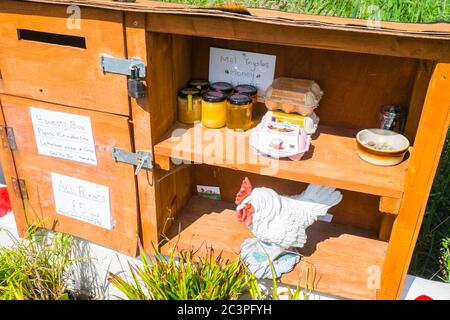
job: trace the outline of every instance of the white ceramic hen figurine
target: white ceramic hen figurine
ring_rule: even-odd
[[[328,209],[337,204],[342,200],[342,194],[333,188],[310,184],[303,193],[293,196],[284,196],[277,194],[274,190],[262,187],[253,189],[248,178],[245,178],[243,182],[240,190],[236,197],[237,213],[238,219],[248,226],[259,241],[270,246],[269,257],[272,261],[291,248],[299,248],[303,247],[307,240],[306,229],[316,221],[318,217],[326,215]],[[242,249],[250,250],[248,244],[244,244]]]

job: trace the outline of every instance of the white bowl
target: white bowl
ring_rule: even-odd
[[[356,135],[357,147],[357,152],[360,158],[372,164],[383,166],[392,166],[401,163],[410,145],[408,139],[404,136],[396,132],[389,130],[377,128],[363,129]]]

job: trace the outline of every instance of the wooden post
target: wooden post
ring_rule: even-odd
[[[428,89],[411,157],[410,164],[405,183],[405,189],[398,216],[394,224],[381,277],[381,289],[378,295],[378,299],[395,299],[400,297],[402,288],[404,282],[423,218],[429,194],[440,157],[446,135],[450,117],[450,63],[437,63],[434,69]]]
[[[141,230],[147,231],[142,233],[141,238],[145,248],[151,248],[151,243],[157,243],[158,239],[157,232],[156,195],[154,173],[150,170],[142,169],[137,176],[137,180]],[[152,151],[151,121],[150,116],[149,91],[147,87],[147,92],[145,97],[141,99],[131,99],[131,110],[132,126],[134,141],[134,147],[136,151]],[[140,57],[148,66],[147,55],[147,50],[145,24],[146,17],[144,13],[125,12],[125,26],[127,54],[128,58],[135,57]],[[147,85],[151,81],[146,81]]]

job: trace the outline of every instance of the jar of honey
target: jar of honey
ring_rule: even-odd
[[[209,82],[209,81],[202,79],[192,79],[194,80],[190,80],[187,84],[188,87],[192,87],[196,88],[200,90],[202,94],[209,90],[210,83]]]
[[[216,83],[212,83],[210,87],[210,90],[214,91],[218,91],[223,93],[227,95],[231,95],[232,94],[234,89],[232,85],[230,83],[224,82],[214,82]]]
[[[204,127],[211,128],[220,128],[226,125],[227,110],[227,104],[226,100],[227,96],[223,93],[218,91],[209,91],[203,95],[202,100],[202,123]]]
[[[257,91],[258,91],[256,87],[252,85],[240,84],[242,85],[239,85],[234,88],[234,92],[237,93],[249,95],[252,99],[252,103],[255,104],[257,101]]]
[[[252,111],[252,98],[245,94],[236,93],[230,96],[227,101],[227,116],[226,123],[227,127],[236,131],[245,131],[251,127]]]
[[[201,94],[199,89],[190,87],[186,87],[178,91],[178,120],[183,123],[190,124],[197,123],[201,121]]]

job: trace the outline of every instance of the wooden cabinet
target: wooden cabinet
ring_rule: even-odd
[[[318,23],[312,25],[293,13],[276,19],[270,11],[250,10],[254,17],[218,10],[173,8],[166,10],[150,2],[134,7],[130,4],[110,1],[92,2],[90,7],[81,7],[81,30],[69,30],[63,26],[67,15],[65,6],[41,4],[44,0],[38,2],[5,1],[1,3],[0,55],[3,146],[0,155],[19,226],[24,226],[27,206],[48,219],[47,228],[54,220],[58,229],[134,255],[138,236],[146,251],[151,252],[153,244],[158,244],[165,253],[175,244],[182,248],[204,249],[208,245],[230,258],[236,256],[244,239],[252,236],[249,230],[235,220],[234,199],[243,178],[249,176],[254,186],[270,187],[282,194],[299,194],[309,182],[331,186],[343,191],[344,200],[332,210],[332,223],[317,222],[307,230],[308,244],[299,251],[304,256],[295,270],[279,279],[284,283],[310,285],[320,292],[356,299],[394,299],[400,296],[450,119],[450,39],[440,24],[424,26],[387,23],[384,29],[373,30],[355,20],[349,25],[337,18],[310,17]],[[321,120],[318,132],[314,135],[310,152],[299,162],[284,160],[272,162],[267,158],[253,154],[248,142],[249,134],[183,125],[177,122],[176,92],[191,78],[207,78],[209,51],[211,46],[276,55],[275,77],[313,78],[326,93],[317,111]],[[30,117],[30,107],[90,117],[97,158],[96,165],[41,155],[38,151]],[[378,115],[383,104],[402,104],[408,111],[405,133],[412,145],[402,164],[391,167],[377,167],[360,160],[356,154],[355,134],[360,129],[378,126]],[[109,230],[56,213],[51,172],[108,187],[114,228]],[[104,53],[123,58],[138,57],[147,64],[146,97],[139,99],[127,98],[127,76],[100,72],[99,58]],[[152,152],[153,169],[142,169],[135,175],[133,165],[114,161],[111,154],[114,147],[134,152],[141,151]],[[221,202],[197,196],[196,185],[220,186]],[[43,33],[67,35],[64,41],[73,41],[70,46],[29,40]],[[14,179],[24,179],[28,199],[14,193]],[[16,138],[17,149],[6,145],[9,126]],[[266,109],[260,102],[256,107],[256,124]],[[65,5],[70,1],[52,0]]]

